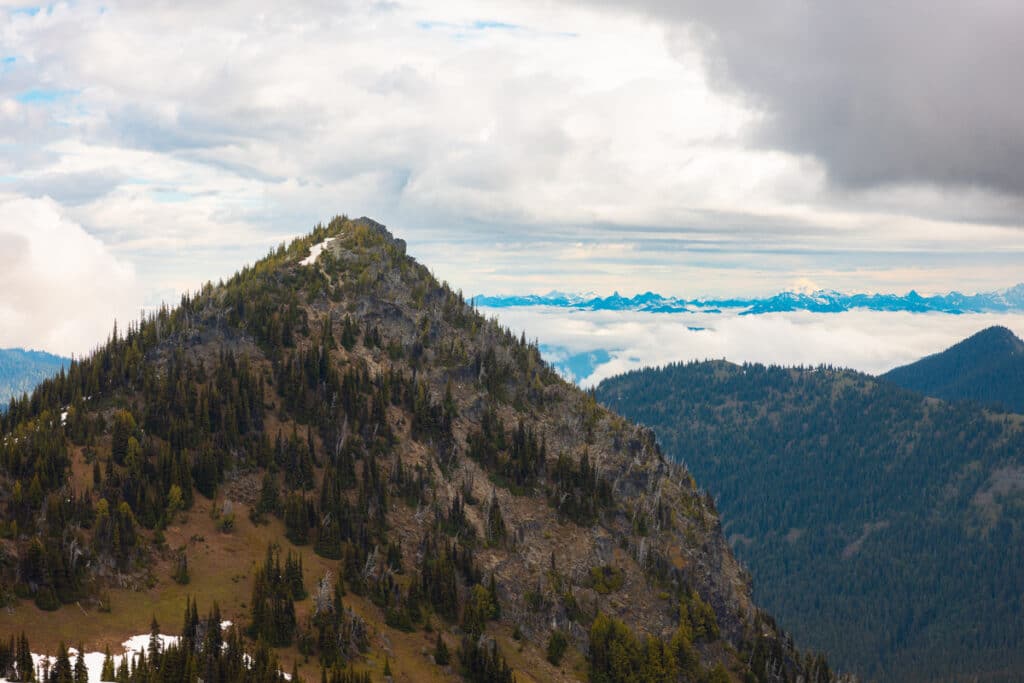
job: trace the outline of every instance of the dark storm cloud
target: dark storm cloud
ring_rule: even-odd
[[[1024,2],[993,0],[974,2],[919,0],[880,2],[689,0],[642,0],[638,7],[701,40],[714,86],[737,91],[766,114],[755,142],[820,158],[835,184],[857,188],[897,183],[928,183],[944,186],[972,186],[1024,196],[1024,39]]]

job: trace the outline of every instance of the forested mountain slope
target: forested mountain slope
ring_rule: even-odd
[[[799,644],[827,650],[843,666],[882,680],[1020,680],[1024,669],[1024,440],[1018,416],[993,414],[967,404],[947,404],[855,372],[828,368],[802,369],[705,362],[636,371],[604,381],[596,390],[601,403],[654,429],[667,454],[685,464],[716,497],[731,544],[755,577],[755,596],[792,629]]]
[[[651,433],[600,407],[593,398],[561,380],[541,359],[538,349],[487,319],[405,253],[405,245],[371,220],[338,218],[234,275],[113,334],[106,345],[12,406],[0,420],[0,500],[3,504],[0,589],[9,610],[0,614],[0,633],[28,628],[34,646],[56,648],[56,639],[84,638],[88,650],[146,628],[153,613],[163,625],[181,623],[189,646],[155,675],[133,672],[131,680],[239,680],[256,674],[221,661],[221,639],[256,650],[260,672],[273,671],[276,656],[308,680],[344,666],[380,679],[508,681],[557,680],[628,681],[831,680],[825,661],[797,654],[788,638],[751,602],[748,581],[723,538],[716,510],[685,469],[663,457]],[[216,625],[223,617],[237,625],[222,637]],[[212,615],[201,623],[195,604]],[[5,661],[17,662],[21,641]]]
[[[13,348],[11,349],[0,349],[0,411],[4,410],[11,397],[20,397],[23,393],[31,392],[36,385],[43,380],[54,375],[63,367],[67,367],[69,360],[65,358],[44,352]]]
[[[983,330],[946,350],[885,373],[882,378],[909,389],[950,401],[967,400],[996,408],[1024,413],[1024,342],[1006,327],[995,326]]]

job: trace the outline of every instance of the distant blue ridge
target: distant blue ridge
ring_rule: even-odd
[[[685,299],[647,292],[627,298],[616,292],[606,298],[594,295],[553,292],[543,295],[480,295],[472,299],[478,307],[503,308],[546,306],[585,311],[635,311],[655,313],[719,313],[724,309],[741,309],[739,315],[755,315],[780,312],[805,311],[817,313],[836,313],[858,309],[877,311],[922,313],[929,312],[956,314],[1024,311],[1024,282],[1005,290],[969,295],[954,291],[943,295],[923,296],[913,290],[903,295],[878,293],[874,294],[859,293],[847,294],[829,290],[819,290],[811,293],[783,292],[767,298]]]
[[[11,348],[13,349],[0,349],[0,413],[5,410],[10,399],[32,391],[39,382],[58,373],[63,368],[69,368],[70,359],[39,351]]]
[[[595,371],[597,367],[611,361],[611,356],[608,350],[598,349],[575,353],[570,353],[565,347],[541,344],[540,349],[543,357],[566,379],[573,382],[578,382],[590,376]]]
[[[689,312],[684,301],[649,292],[629,297],[623,297],[617,292],[605,298],[593,295],[568,294],[553,292],[546,295],[498,296],[478,296],[474,298],[475,304],[480,307],[501,308],[533,306],[551,306],[584,310],[628,310],[667,313],[680,313]]]

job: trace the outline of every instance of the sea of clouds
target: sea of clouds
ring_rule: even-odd
[[[680,361],[713,359],[787,365],[810,365],[829,364],[877,374],[942,350],[991,325],[1004,325],[1020,336],[1024,335],[1024,314],[958,314],[859,311],[819,314],[804,311],[743,316],[733,313],[663,314],[609,311],[572,311],[551,307],[526,307],[505,309],[482,309],[485,314],[497,317],[505,326],[539,341],[547,359],[561,369],[567,358],[585,353],[597,361],[587,374],[563,372],[568,378],[586,387],[628,370]]]

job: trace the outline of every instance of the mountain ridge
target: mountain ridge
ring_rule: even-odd
[[[995,413],[969,403],[947,403],[858,372],[827,367],[797,368],[707,360],[632,371],[601,382],[595,393],[602,403],[654,429],[667,454],[683,462],[716,496],[726,532],[739,557],[750,566],[755,582],[755,596],[790,625],[799,643],[828,650],[838,664],[860,671],[867,679],[888,681],[969,680],[1016,681],[1024,667],[1024,632],[1019,590],[1024,581],[1019,549],[1024,543],[1024,432],[1020,416]]]
[[[655,313],[716,313],[723,309],[738,310],[739,315],[761,315],[771,313],[801,311],[820,313],[835,313],[861,309],[876,311],[956,314],[1024,311],[1024,283],[1002,290],[968,295],[953,291],[943,295],[922,296],[912,289],[905,295],[877,293],[859,293],[847,294],[833,290],[819,290],[812,292],[785,291],[769,297],[696,298],[688,299],[648,292],[626,297],[616,292],[606,297],[593,294],[576,294],[557,292],[541,295],[478,295],[472,299],[479,306],[489,308],[505,308],[535,306],[545,306],[585,311],[631,311]]]
[[[1024,342],[1009,329],[1001,326],[991,326],[939,352],[884,373],[881,378],[912,390],[946,400],[970,400],[999,409],[1024,413]]]
[[[0,349],[0,411],[5,410],[11,398],[31,392],[35,385],[64,368],[70,363],[70,359],[43,351],[19,348]]]

